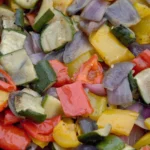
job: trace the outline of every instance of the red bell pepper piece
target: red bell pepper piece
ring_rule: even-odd
[[[56,74],[57,78],[57,81],[54,85],[54,87],[58,87],[62,86],[71,82],[70,79],[69,75],[68,74],[68,68],[62,63],[57,60],[51,60],[49,61]]]
[[[3,124],[4,124],[4,112],[0,112],[0,125]]]
[[[58,96],[62,105],[63,110],[66,116],[68,117],[72,116],[72,117],[76,116],[80,116],[89,114],[93,112],[93,110],[90,104],[87,96],[83,88],[82,83],[78,81],[79,82],[76,82],[71,84],[65,85],[61,87],[56,89]]]
[[[4,2],[4,0],[0,0],[0,4],[1,6]]]
[[[11,125],[20,121],[21,119],[13,114],[10,109],[6,109],[8,110],[5,110],[4,125]]]
[[[103,76],[103,69],[100,63],[98,63],[98,57],[95,53],[88,61],[81,65],[80,69],[79,70],[74,76],[74,80],[78,81],[82,81],[83,83],[96,84],[100,84],[102,82]]]
[[[35,12],[31,12],[31,13],[26,14],[26,16],[31,26],[34,24],[35,18],[37,14]]]
[[[16,90],[16,86],[14,82],[13,83],[11,76],[10,78],[9,74],[4,71],[5,70],[0,69],[0,73],[4,76],[7,81],[8,82],[5,82],[1,80],[0,81],[0,90],[3,90],[8,92],[12,92]]]
[[[5,101],[4,102],[0,104],[0,112],[2,112],[8,105],[8,101],[7,100]]]
[[[21,122],[21,124],[25,131],[32,137],[40,141],[45,142],[49,142],[53,141],[52,133],[54,128],[58,123],[61,119],[61,118],[62,117],[58,116],[56,117],[55,117],[51,119],[46,120],[43,122],[39,124],[33,122],[29,120],[25,120]]]
[[[0,148],[4,149],[5,150],[25,150],[30,143],[30,138],[26,135],[25,131],[21,129],[11,125],[6,126],[2,125],[0,125]]]
[[[147,145],[147,146],[142,147],[140,150],[150,150],[150,146]]]
[[[139,56],[132,60],[132,61],[135,65],[136,66],[132,69],[135,71],[135,75],[136,74],[145,69],[150,67],[150,51],[148,50],[143,51],[142,54],[141,52]]]

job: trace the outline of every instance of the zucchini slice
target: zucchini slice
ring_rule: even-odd
[[[39,0],[15,0],[16,3],[23,8],[28,9],[30,9],[34,7],[38,1]]]
[[[137,82],[138,87],[141,95],[145,103],[150,104],[150,85],[149,87],[150,83],[150,68],[149,68],[147,69],[146,69],[136,75],[135,78]]]
[[[0,8],[0,17],[4,16],[7,17],[13,17],[14,16],[14,12],[10,10],[7,6],[3,5],[1,5]]]
[[[119,41],[126,46],[128,46],[132,43],[136,41],[135,33],[130,29],[122,25],[119,26],[115,27],[114,27],[111,29],[112,33],[116,36]]]
[[[2,41],[0,47],[0,52],[4,55],[18,50],[23,48],[26,37],[27,36],[18,30],[14,30],[10,29],[10,30],[5,29],[4,31],[3,29],[2,36]]]
[[[114,135],[110,135],[106,137],[105,137],[103,141],[102,141],[98,144],[97,144],[96,148],[97,146],[98,150],[123,150],[123,149],[125,146],[124,142],[118,137]]]
[[[41,105],[42,97],[34,97],[34,96],[27,93],[23,93],[24,92],[20,93],[21,94],[15,96],[15,100],[14,105],[15,103],[16,112],[20,115],[33,120],[34,121],[39,122],[39,123],[44,121],[46,118],[45,110],[43,109]]]
[[[43,100],[42,103],[43,108],[45,109],[45,113],[46,113],[48,119],[56,116],[59,115],[63,114],[63,112],[61,104],[59,100],[52,96],[48,95],[46,95]]]
[[[41,34],[41,45],[43,49],[44,52],[47,53],[54,50],[59,48],[66,44],[67,42],[72,41],[74,33],[74,31],[75,31],[71,21],[65,16],[60,12],[56,10],[53,12],[55,13],[55,17],[51,20],[49,24]]]
[[[45,91],[56,82],[56,75],[53,69],[50,64],[47,60],[43,60],[39,62],[35,67],[39,80],[37,81],[33,84],[33,88],[40,93],[43,93]]]
[[[17,85],[21,85],[26,84],[33,81],[38,79],[36,72],[32,63],[28,55],[27,55],[25,50],[23,49],[16,51],[12,53],[10,53],[1,57],[0,60],[0,62],[4,68],[11,76],[13,80],[16,84]]]
[[[54,16],[54,13],[52,12],[53,8],[52,6],[53,4],[52,0],[43,0],[43,1],[37,16],[36,15],[35,21],[33,27],[34,30],[38,32],[42,29],[44,25],[50,21]]]
[[[79,136],[78,135],[78,140],[83,143],[86,144],[93,144],[98,143],[98,142],[103,140],[104,138],[104,137],[108,136],[111,130],[111,125],[109,124],[104,127],[104,128],[93,131],[85,134],[83,134]]]
[[[37,92],[29,88],[24,88],[22,91],[22,92],[27,93],[35,97],[40,97],[40,94]]]

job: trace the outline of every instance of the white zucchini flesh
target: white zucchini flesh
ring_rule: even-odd
[[[18,32],[14,30],[3,30],[2,35],[2,40],[0,46],[0,52],[4,55],[18,50],[23,48],[24,47],[24,43],[26,38],[26,35]]]

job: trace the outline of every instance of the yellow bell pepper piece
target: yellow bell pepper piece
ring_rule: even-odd
[[[117,135],[124,135],[129,136],[129,135],[136,120],[138,116],[138,113],[127,110],[115,109],[108,109],[106,110],[105,110],[99,118],[97,124],[99,128],[101,128],[108,124],[111,124],[112,125],[112,129],[111,133],[113,133]]]
[[[77,137],[76,132],[75,124],[73,123],[68,122],[70,123],[68,123],[64,121],[60,121],[56,127],[54,128],[53,133],[53,137],[56,143],[62,147],[65,148],[71,148],[76,147],[80,144]]]
[[[150,42],[150,15],[144,18],[136,25],[132,27],[132,29],[134,32],[135,33],[137,42],[141,44],[149,44]]]
[[[48,142],[42,142],[32,137],[30,137],[34,144],[35,144],[42,148],[42,149],[50,143]]]
[[[138,2],[139,3],[146,5],[148,5],[146,1],[147,0],[131,0],[131,1],[133,4]]]
[[[136,149],[139,149],[144,146],[149,145],[150,145],[150,132],[146,134],[141,138],[139,139],[133,147]]]
[[[119,42],[115,36],[111,33],[110,29],[107,25],[103,25],[97,32],[91,34],[89,39],[91,43],[96,50],[104,61],[106,61],[104,62],[110,66],[113,64],[120,62],[132,60],[134,57],[134,55],[123,45]]]
[[[16,9],[21,8],[20,6],[16,4],[14,0],[7,0],[8,5],[12,10],[13,11],[14,11],[15,13]]]
[[[137,3],[135,3],[134,6],[141,18],[144,18],[150,15],[150,8],[147,6],[143,4]]]
[[[74,0],[53,0],[53,4],[55,9],[57,9],[65,14],[66,14],[66,11],[68,7],[73,1]]]
[[[88,97],[90,101],[90,103],[91,105],[94,110],[92,114],[89,115],[90,118],[96,121],[97,121],[99,117],[102,113],[105,109],[106,111],[107,105],[107,98],[106,97],[98,96],[90,92],[88,93]]]
[[[67,64],[66,65],[68,68],[68,72],[70,77],[72,77],[75,72],[77,72],[81,65],[85,62],[90,59],[92,55],[91,52],[87,52],[83,54],[76,59],[74,61]]]
[[[144,123],[146,127],[150,130],[150,118],[146,118],[148,119],[145,119]]]

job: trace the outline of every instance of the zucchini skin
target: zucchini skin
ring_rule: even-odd
[[[78,135],[78,140],[83,143],[86,144],[95,144],[103,140],[105,138],[101,136],[97,133],[95,132],[88,132],[90,133],[83,134],[79,136]]]
[[[38,21],[34,23],[36,24],[33,25],[33,29],[38,32],[40,32],[44,25],[50,20],[54,17],[54,14],[49,8]]]
[[[15,16],[16,16],[15,24],[20,27],[23,28],[24,28],[25,24],[24,23],[24,13],[23,9],[17,9],[16,12]]]
[[[39,62],[35,67],[36,73],[37,71],[37,74],[38,78],[40,79],[33,84],[33,88],[39,93],[43,93],[46,90],[56,82],[56,74],[53,69],[49,62],[47,60],[43,60]]]
[[[128,28],[123,26],[124,25],[120,25],[120,26],[115,27],[111,29],[111,31],[122,44],[128,47],[130,44],[136,41],[136,38],[134,32]]]

